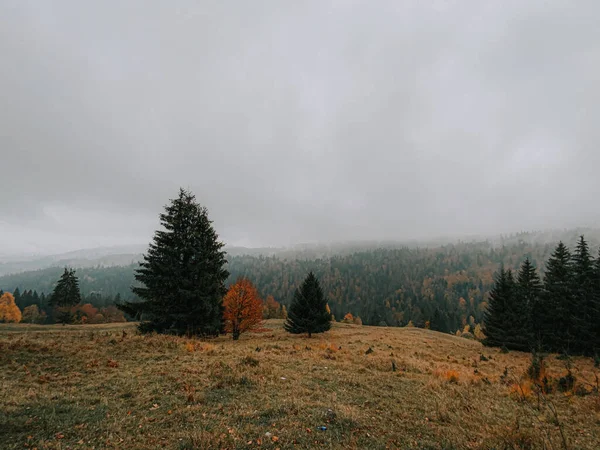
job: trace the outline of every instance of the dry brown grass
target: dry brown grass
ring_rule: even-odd
[[[310,338],[285,334],[280,320],[267,321],[267,331],[243,336],[236,342],[227,337],[206,341],[166,336],[139,336],[131,325],[39,326],[0,325],[0,448],[209,448],[220,449],[271,448],[323,448],[504,449],[562,448],[561,429],[570,449],[600,449],[600,401],[593,391],[597,370],[589,359],[577,358],[571,361],[573,373],[582,389],[579,394],[556,392],[539,399],[531,382],[529,395],[518,395],[530,362],[529,354],[484,348],[479,342],[416,328],[376,328],[336,324],[330,332]],[[547,376],[557,381],[565,372],[565,363],[550,355],[545,366]]]

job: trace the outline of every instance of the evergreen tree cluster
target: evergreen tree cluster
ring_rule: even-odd
[[[121,302],[119,293],[114,298],[96,293],[92,293],[88,295],[81,295],[79,287],[79,280],[73,269],[65,268],[63,274],[56,282],[51,294],[47,296],[44,292],[38,294],[37,290],[26,290],[22,292],[18,287],[14,289],[13,294],[16,305],[23,314],[22,321],[30,323],[44,324],[61,323],[86,323],[90,320],[92,323],[119,322],[126,320],[122,313],[118,311],[114,305]],[[0,289],[0,297],[5,292]]]
[[[262,320],[263,305],[255,288],[247,278],[242,277],[227,291],[225,283],[230,273],[225,268],[226,261],[223,243],[219,241],[206,209],[197,203],[193,194],[181,188],[178,198],[172,200],[160,217],[163,229],[157,231],[148,251],[136,272],[135,279],[141,285],[132,288],[133,292],[142,300],[118,305],[121,310],[141,320],[139,331],[192,335],[215,336],[226,331],[232,332],[235,340],[242,332],[257,326]],[[285,324],[286,330],[293,333],[318,333],[329,330],[331,315],[327,310],[327,303],[317,279],[311,272],[296,293]],[[227,293],[225,308],[223,299]]]
[[[515,277],[510,269],[501,268],[490,293],[489,303],[484,320],[486,339],[486,344],[524,351],[534,351],[538,350],[590,355],[600,352],[600,255],[594,260],[585,238],[581,236],[573,253],[561,241],[547,261],[543,283],[530,260],[526,259]]]

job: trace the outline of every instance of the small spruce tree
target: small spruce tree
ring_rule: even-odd
[[[595,287],[595,264],[590,252],[589,247],[583,236],[581,236],[572,257],[573,281],[573,304],[571,313],[573,318],[574,348],[577,353],[592,354],[595,346],[594,318],[596,285]]]
[[[302,284],[296,291],[288,311],[287,319],[284,325],[285,330],[293,334],[308,333],[308,338],[314,333],[321,333],[329,330],[331,326],[331,315],[327,310],[327,303],[317,278],[311,271]]]
[[[517,295],[518,289],[511,270],[506,270],[502,267],[496,278],[495,283],[490,293],[490,299],[488,307],[484,315],[484,331],[485,337],[484,344],[490,346],[505,347],[509,349],[524,351],[530,350],[531,343],[528,339],[526,327],[527,314],[524,307]]]
[[[516,292],[516,299],[518,306],[519,315],[515,317],[515,326],[521,330],[521,334],[526,337],[528,341],[533,339],[534,345],[540,346],[539,324],[536,321],[536,317],[531,312],[539,308],[540,298],[542,290],[542,284],[539,275],[528,257],[522,264],[517,276]]]
[[[591,325],[592,323],[591,330],[594,342],[591,347],[592,354],[600,356],[600,252],[594,263],[594,281],[592,295],[592,299],[590,303]]]
[[[53,309],[52,314],[56,322],[64,324],[72,323],[74,318],[71,309],[81,302],[81,297],[78,278],[74,275],[76,270],[65,268],[63,274],[57,283],[49,300],[49,304]]]
[[[75,275],[75,270],[71,269],[65,268],[63,273],[52,293],[49,303],[50,306],[59,307],[73,307],[81,302],[81,297],[78,278]]]
[[[538,316],[542,341],[545,350],[564,352],[571,352],[575,344],[575,336],[577,326],[574,313],[573,277],[571,255],[567,247],[560,242],[546,264],[546,270],[544,278],[544,288],[542,294],[542,302],[539,309],[533,313]]]

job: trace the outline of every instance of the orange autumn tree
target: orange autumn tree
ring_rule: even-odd
[[[281,307],[280,303],[276,301],[272,295],[268,295],[263,307],[263,319],[277,319],[281,318]]]
[[[263,320],[263,304],[256,289],[250,281],[246,278],[240,278],[230,288],[223,301],[224,307],[224,312],[225,328],[227,332],[231,332],[234,340],[238,340],[241,333],[254,329],[259,328]]]
[[[15,302],[14,296],[9,292],[3,294],[0,298],[0,322],[5,322],[9,323],[11,322],[16,323],[20,322],[22,318],[22,314]]]

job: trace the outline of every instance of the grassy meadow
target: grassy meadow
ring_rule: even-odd
[[[311,338],[284,333],[281,321],[270,320],[261,332],[244,335],[236,343],[228,336],[207,340],[137,334],[133,324],[66,326],[0,325],[0,448],[13,449],[123,448],[224,449],[348,448],[353,449],[600,449],[600,399],[597,391],[599,371],[591,359],[575,358],[568,361],[549,355],[545,374],[554,392],[541,395],[535,385],[521,379],[532,361],[529,354],[486,348],[475,341],[415,328],[385,328],[335,324],[331,331]],[[555,388],[569,363],[576,381],[563,392]]]

